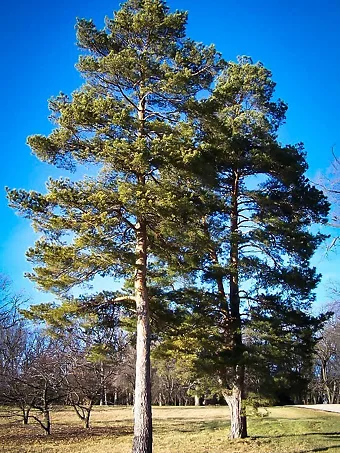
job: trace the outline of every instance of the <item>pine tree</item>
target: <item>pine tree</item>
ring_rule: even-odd
[[[329,316],[329,312],[315,317],[301,309],[295,307],[287,301],[280,301],[275,298],[263,300],[261,305],[252,307],[245,331],[249,359],[247,369],[248,379],[246,384],[248,389],[252,392],[263,396],[277,404],[303,404],[311,377],[313,361],[317,344],[323,327]]]
[[[90,281],[96,276],[132,278],[134,282],[134,292],[123,293],[111,303],[129,299],[136,303],[137,323],[137,353],[134,415],[135,419],[133,453],[148,453],[152,452],[152,436],[150,378],[150,333],[147,276],[154,251],[168,246],[162,238],[162,221],[176,222],[176,214],[192,194],[183,192],[185,187],[173,186],[167,176],[176,166],[183,171],[196,157],[194,130],[187,118],[186,112],[191,100],[201,91],[209,88],[218,67],[219,58],[213,47],[206,47],[185,37],[186,12],[171,13],[163,0],[128,0],[102,30],[98,30],[91,20],[77,20],[78,46],[85,51],[76,66],[86,82],[70,97],[62,94],[50,100],[49,107],[56,127],[49,136],[36,135],[28,138],[28,144],[39,159],[61,168],[72,170],[83,164],[91,165],[96,175],[78,180],[63,178],[48,181],[46,194],[21,190],[9,190],[10,205],[32,221],[35,230],[41,234],[34,247],[28,251],[27,257],[35,266],[29,277],[42,289],[63,297],[73,288]]]
[[[223,327],[230,371],[221,373],[221,381],[224,387],[223,394],[231,410],[231,437],[246,437],[246,429],[242,400],[245,396],[244,381],[248,357],[246,344],[242,337],[244,317],[252,307],[265,311],[269,301],[296,309],[308,309],[313,298],[313,292],[319,279],[315,269],[310,267],[310,260],[316,248],[324,238],[321,234],[312,232],[309,227],[315,222],[324,222],[328,211],[328,204],[322,193],[310,184],[305,175],[307,164],[302,146],[281,145],[277,138],[277,130],[284,120],[287,107],[282,101],[272,101],[275,85],[271,78],[271,73],[261,64],[253,64],[249,58],[242,57],[237,63],[231,63],[219,80],[211,98],[203,103],[210,113],[204,125],[206,145],[215,156],[218,184],[217,191],[222,207],[206,220],[207,235],[215,242],[208,255],[203,275],[217,288],[224,315]]]
[[[256,329],[252,324],[260,316],[281,312],[301,313],[306,334],[306,350],[312,350],[314,339],[306,333],[314,332],[323,323],[302,313],[309,309],[314,297],[313,292],[320,277],[310,265],[310,258],[325,236],[310,229],[312,223],[325,222],[328,209],[328,204],[323,194],[312,185],[305,176],[307,165],[302,145],[281,145],[277,136],[279,126],[284,122],[287,107],[283,101],[273,101],[275,85],[268,70],[260,63],[254,65],[248,57],[241,57],[236,63],[230,62],[218,80],[211,96],[196,105],[196,124],[199,128],[202,164],[206,174],[200,173],[202,184],[206,189],[204,208],[196,201],[198,211],[191,221],[192,233],[183,231],[184,256],[188,263],[187,271],[192,277],[191,285],[173,295],[174,300],[185,313],[182,325],[175,334],[181,343],[178,347],[186,354],[192,346],[197,358],[197,369],[217,379],[210,384],[222,393],[231,410],[231,438],[247,437],[245,402],[246,396],[245,375],[254,372],[254,348],[245,336],[245,329]],[[278,315],[279,328],[284,329],[284,319]],[[294,329],[294,324],[290,319],[285,328]],[[193,250],[196,255],[196,263],[191,260]],[[287,344],[292,345],[292,336]]]

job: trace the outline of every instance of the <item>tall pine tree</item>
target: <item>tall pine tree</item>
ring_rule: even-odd
[[[90,281],[96,276],[134,278],[134,291],[117,298],[111,303],[130,298],[135,302],[137,318],[137,351],[134,414],[135,419],[133,453],[148,453],[152,452],[152,434],[150,380],[150,339],[149,306],[147,276],[154,249],[167,247],[160,234],[163,219],[176,221],[176,213],[190,193],[180,193],[177,183],[174,192],[169,178],[163,179],[176,165],[183,170],[196,156],[194,134],[186,115],[187,104],[202,90],[208,89],[215,75],[219,59],[213,47],[206,47],[185,38],[186,13],[180,12],[170,13],[163,0],[128,0],[102,30],[98,30],[91,20],[77,20],[77,38],[79,47],[85,51],[76,66],[86,82],[70,97],[62,94],[50,100],[49,106],[56,127],[49,136],[36,135],[29,137],[28,144],[39,159],[62,168],[73,169],[82,164],[92,164],[98,174],[75,181],[65,178],[48,181],[46,194],[21,190],[9,190],[10,205],[32,221],[35,230],[41,234],[34,247],[28,251],[28,257],[35,267],[29,277],[41,288],[62,297],[75,287]]]
[[[328,204],[323,194],[312,185],[305,176],[307,165],[302,145],[284,146],[278,142],[278,129],[285,119],[286,106],[281,100],[273,101],[275,85],[268,70],[261,64],[253,64],[248,57],[241,57],[236,63],[230,62],[218,80],[212,95],[197,106],[200,113],[196,122],[200,130],[202,160],[206,175],[200,175],[207,192],[203,209],[197,199],[198,214],[190,221],[196,237],[192,242],[192,233],[184,236],[182,242],[186,248],[183,254],[189,263],[186,271],[197,277],[194,285],[174,295],[174,301],[189,308],[188,317],[184,317],[182,335],[197,337],[196,341],[185,339],[180,345],[185,350],[194,345],[199,367],[213,373],[217,379],[215,386],[219,388],[231,410],[231,438],[247,437],[246,416],[243,402],[247,396],[245,382],[247,370],[254,369],[255,349],[262,349],[260,344],[253,345],[244,335],[245,329],[256,331],[251,321],[284,312],[300,313],[305,322],[306,333],[315,332],[322,321],[303,315],[303,311],[308,310],[314,297],[313,292],[320,277],[310,265],[310,259],[324,236],[311,230],[312,223],[325,222],[328,209]],[[276,329],[296,329],[290,320],[285,328],[282,316]],[[312,349],[314,339],[311,333],[309,343]],[[286,341],[292,346],[294,335]],[[196,262],[192,262],[191,256],[196,253]],[[295,337],[298,344],[303,334]],[[214,172],[215,178],[205,179]]]
[[[283,146],[278,142],[277,131],[285,118],[286,106],[282,101],[273,101],[275,85],[271,78],[271,73],[261,64],[253,64],[249,58],[243,57],[236,63],[230,63],[218,82],[211,98],[204,103],[204,108],[211,112],[203,126],[207,149],[215,158],[218,185],[216,191],[222,206],[206,220],[207,236],[216,243],[207,254],[203,276],[217,288],[224,315],[222,326],[224,333],[228,371],[223,367],[220,376],[224,389],[223,394],[231,410],[231,437],[245,437],[247,433],[241,400],[245,397],[244,381],[248,357],[246,342],[242,338],[244,320],[253,307],[265,311],[268,301],[286,305],[286,307],[308,309],[313,298],[313,292],[319,279],[314,268],[310,268],[310,259],[324,236],[309,229],[314,222],[324,222],[328,211],[328,204],[322,193],[310,184],[305,175],[307,168],[304,151],[301,146]]]

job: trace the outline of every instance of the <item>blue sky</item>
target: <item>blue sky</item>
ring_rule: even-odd
[[[249,55],[256,61],[262,61],[273,73],[273,78],[277,83],[277,96],[288,102],[289,108],[286,125],[282,128],[280,139],[286,143],[305,142],[310,168],[309,175],[313,180],[319,171],[325,171],[331,163],[331,147],[338,144],[335,150],[340,156],[340,132],[339,128],[340,112],[340,4],[339,0],[318,1],[308,0],[245,0],[238,2],[227,0],[215,0],[208,2],[197,0],[169,0],[170,9],[189,10],[188,36],[205,44],[214,43],[226,60],[234,60],[237,55]],[[33,0],[29,1],[20,0],[15,2],[6,2],[2,7],[2,32],[1,36],[2,52],[0,62],[2,77],[2,107],[0,111],[0,122],[2,133],[2,164],[0,168],[0,186],[44,190],[44,183],[48,176],[59,176],[59,171],[37,160],[25,144],[27,135],[39,133],[46,134],[52,129],[48,119],[47,99],[61,91],[69,94],[80,85],[81,81],[74,67],[79,53],[75,45],[75,33],[74,26],[76,17],[92,18],[99,27],[103,26],[104,15],[112,16],[112,11],[119,8],[118,1],[61,0],[54,2]],[[47,299],[46,295],[39,294],[28,280],[23,278],[23,273],[30,269],[25,260],[25,250],[34,242],[34,236],[27,220],[19,218],[7,206],[4,190],[0,190],[0,271],[10,276],[16,289],[24,289],[32,298],[32,303]],[[321,250],[314,260],[315,265],[325,275],[318,291],[318,304],[324,303],[327,293],[328,280],[337,278],[340,261],[334,253],[327,260]]]

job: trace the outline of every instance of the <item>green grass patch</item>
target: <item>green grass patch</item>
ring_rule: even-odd
[[[312,410],[292,407],[278,408],[270,408],[268,417],[262,418],[250,417],[248,421],[249,439],[232,441],[228,439],[229,423],[229,413],[227,407],[208,407],[157,407],[153,408],[154,422],[154,453],[283,453],[340,452],[340,415]],[[96,407],[93,412],[91,428],[87,430],[83,428],[71,408],[55,408],[52,414],[52,435],[46,437],[34,421],[27,426],[23,426],[17,417],[0,417],[0,451],[12,453],[130,453],[133,433],[132,408],[110,407]]]

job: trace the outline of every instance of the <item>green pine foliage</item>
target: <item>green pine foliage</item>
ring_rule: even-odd
[[[171,13],[162,1],[127,1],[112,19],[107,19],[105,29],[99,31],[91,21],[77,20],[78,46],[85,51],[76,66],[86,82],[71,97],[61,94],[49,101],[52,120],[56,127],[49,136],[36,135],[28,138],[28,144],[39,159],[66,169],[73,169],[82,164],[93,164],[97,172],[96,176],[76,181],[66,178],[48,181],[46,194],[21,190],[9,190],[10,205],[32,221],[34,229],[41,235],[35,246],[29,250],[28,257],[34,266],[34,272],[29,275],[42,289],[64,295],[70,288],[93,279],[95,275],[123,277],[132,275],[135,258],[135,226],[142,217],[148,226],[148,235],[155,241],[163,216],[177,220],[176,204],[183,203],[183,187],[172,187],[168,177],[164,187],[160,182],[174,167],[185,168],[195,159],[196,150],[193,130],[186,118],[187,103],[201,91],[209,87],[217,69],[218,58],[214,48],[195,43],[185,37],[186,13],[179,12]]]

